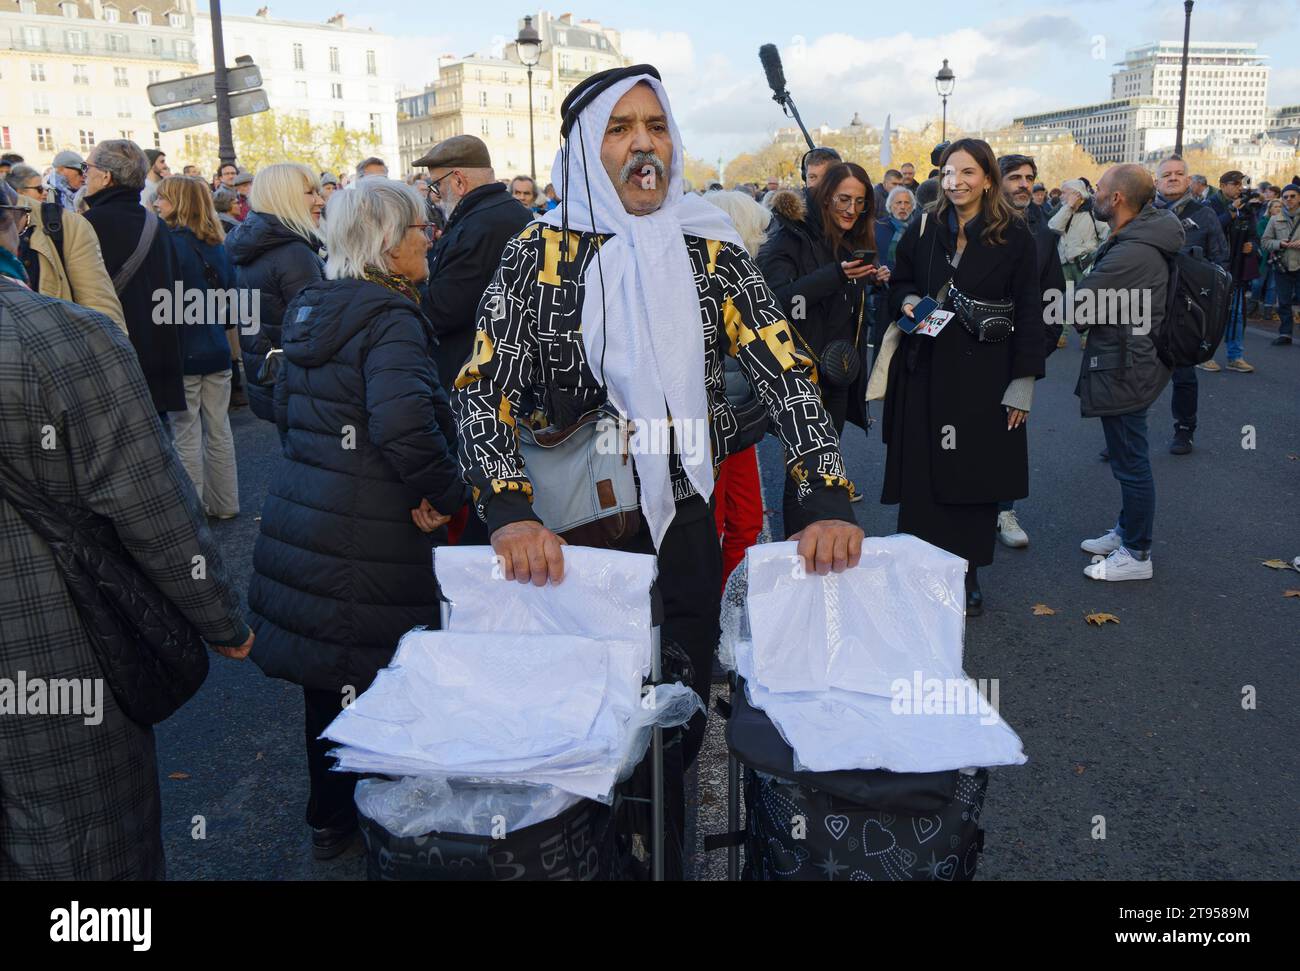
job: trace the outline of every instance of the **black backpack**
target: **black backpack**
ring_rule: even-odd
[[[1170,272],[1164,322],[1155,337],[1157,353],[1161,361],[1169,368],[1187,367],[1202,363],[1212,358],[1222,340],[1229,320],[1233,286],[1231,273],[1205,258],[1195,246],[1191,253],[1178,252],[1169,260]]]

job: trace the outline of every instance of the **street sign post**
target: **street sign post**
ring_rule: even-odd
[[[157,107],[192,101],[203,101],[215,98],[215,73],[208,73],[158,82],[147,86],[147,92],[151,105]],[[231,94],[260,87],[262,83],[260,69],[254,64],[248,64],[227,70],[229,90]]]
[[[165,132],[199,125],[215,123],[217,119],[217,104],[215,100],[210,100],[161,109],[154,113],[159,132]],[[269,101],[265,90],[258,89],[250,91],[232,92],[230,96],[230,117],[238,117],[269,110]]]

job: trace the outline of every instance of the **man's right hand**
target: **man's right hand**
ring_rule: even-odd
[[[549,580],[557,584],[562,581],[564,568],[561,546],[566,545],[564,540],[540,523],[533,521],[521,521],[501,527],[491,535],[491,544],[496,555],[500,557],[505,579],[542,586]]]

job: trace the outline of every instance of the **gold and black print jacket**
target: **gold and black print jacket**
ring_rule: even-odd
[[[472,488],[475,510],[492,531],[514,521],[536,519],[530,508],[533,485],[527,477],[517,445],[517,423],[523,421],[535,428],[564,427],[605,401],[606,393],[588,364],[580,326],[601,326],[599,295],[584,308],[584,274],[604,237],[572,231],[562,246],[562,231],[533,222],[507,244],[500,266],[480,302],[473,353],[455,382],[453,402],[457,420],[462,473]],[[710,440],[715,471],[739,435],[736,417],[724,394],[723,355],[736,356],[771,416],[773,427],[785,448],[787,474],[796,482],[803,522],[786,524],[787,535],[821,518],[854,522],[837,434],[819,398],[812,362],[795,347],[787,321],[752,259],[734,244],[686,236],[705,333],[705,385],[710,411]],[[671,464],[674,495],[680,501],[696,493],[675,455]]]

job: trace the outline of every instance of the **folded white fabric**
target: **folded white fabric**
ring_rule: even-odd
[[[824,577],[803,570],[793,542],[752,546],[747,553],[746,618],[723,618],[739,674],[745,678],[749,702],[766,712],[795,752],[795,769],[810,771],[865,769],[922,772],[1026,762],[1020,739],[996,711],[997,693],[968,679],[962,669],[965,561],[913,536],[866,537],[859,567]]]

